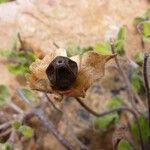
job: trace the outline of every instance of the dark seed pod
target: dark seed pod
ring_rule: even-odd
[[[67,57],[59,56],[57,56],[49,65],[46,70],[46,73],[49,80],[53,86],[61,90],[64,90],[70,88],[73,83],[76,80],[78,69],[77,63],[73,61]]]

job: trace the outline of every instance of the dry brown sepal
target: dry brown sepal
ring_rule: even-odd
[[[67,56],[66,53],[65,49],[62,49],[60,48],[56,50],[52,52],[51,52],[45,56],[42,60],[37,59],[34,63],[31,64],[30,69],[30,74],[29,72],[26,76],[26,78],[30,87],[33,89],[50,93],[54,93],[62,95],[71,96],[85,96],[85,94],[86,90],[90,87],[92,83],[98,79],[99,79],[104,76],[105,68],[105,63],[115,56],[116,55],[101,55],[97,53],[94,51],[87,52],[82,55],[79,56],[79,55],[71,57],[71,59],[75,61],[78,65],[78,74],[76,80],[73,84],[70,89],[64,90],[59,90],[55,87],[52,87],[52,86],[48,79],[45,71],[48,66],[53,59],[57,56]]]

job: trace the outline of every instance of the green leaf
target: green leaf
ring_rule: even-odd
[[[117,113],[113,113],[111,114],[110,114],[106,116],[98,118],[95,120],[95,125],[101,129],[106,130],[108,126],[112,123],[114,123],[118,122],[119,118],[118,114]]]
[[[134,23],[133,21],[134,25],[138,25],[143,23],[144,22],[149,20],[150,16],[150,8],[148,9],[147,10],[144,14],[143,16],[134,18]]]
[[[138,75],[135,71],[132,75],[131,79],[131,83],[133,88],[136,92],[140,91],[141,88],[143,84],[142,80],[140,76],[141,75]]]
[[[150,39],[150,22],[148,21],[144,22],[143,23],[143,33],[144,37],[148,38],[149,37]]]
[[[3,3],[5,3],[9,1],[10,0],[0,0],[0,4]]]
[[[35,61],[37,59],[36,55],[32,52],[28,52],[28,58],[31,62],[31,63]]]
[[[30,63],[34,62],[36,60],[36,56],[31,52],[28,52],[22,51],[18,53],[18,60],[19,58],[20,62],[23,62],[28,63],[26,62]]]
[[[7,58],[11,58],[16,56],[16,52],[14,50],[6,49],[0,49],[0,56],[7,57]]]
[[[105,55],[106,54],[110,54],[111,52],[111,47],[109,42],[102,42],[100,43],[96,43],[95,45],[95,49],[97,52]]]
[[[0,150],[13,150],[13,148],[11,144],[7,143],[0,143]]]
[[[140,115],[138,119],[141,127],[142,135],[142,137],[145,143],[147,141],[149,134],[149,130],[148,119],[146,119],[142,114],[141,117]],[[134,122],[131,124],[131,129],[137,142],[139,141],[139,135],[136,121],[132,121]]]
[[[111,110],[112,109],[118,108],[118,107],[122,106],[123,102],[122,99],[116,96],[115,96],[113,97],[112,98],[112,99],[108,101],[107,108]]]
[[[5,103],[8,99],[10,95],[8,89],[5,85],[0,85],[0,105],[6,104]]]
[[[117,54],[122,55],[125,53],[124,48],[124,43],[125,37],[126,29],[124,26],[120,28],[118,33],[117,36],[116,40],[114,46],[115,44],[115,50]]]
[[[16,51],[14,50],[4,49],[0,51],[0,55],[8,58],[8,63],[10,59],[13,61],[14,59],[14,63],[10,63],[9,62],[6,66],[10,72],[16,75],[25,75],[29,70],[29,68],[30,64],[36,60],[36,57],[33,52],[27,51]]]
[[[20,123],[22,122],[15,121],[12,125],[13,128],[18,129],[20,128],[22,124]]]
[[[125,38],[126,29],[123,25],[119,30],[117,36],[117,40],[124,40]]]
[[[137,26],[137,25],[142,24],[145,20],[146,22],[146,19],[142,17],[138,17],[134,18],[133,24]]]
[[[66,50],[68,58],[69,57],[77,55],[81,55],[86,52],[88,51],[92,51],[93,49],[93,47],[89,45],[90,46],[80,46],[77,44],[72,43],[68,43],[66,47],[67,47]]]
[[[127,140],[123,139],[118,143],[117,150],[133,150],[133,147],[131,145]]]
[[[29,70],[29,65],[27,64],[17,64],[11,63],[7,65],[7,67],[11,74],[12,73],[16,75],[25,75]]]
[[[20,126],[20,128],[18,130],[21,134],[27,138],[29,138],[33,137],[34,132],[32,128],[28,126],[24,125]]]
[[[143,54],[140,50],[140,52],[136,52],[134,56],[134,60],[137,64],[142,65],[144,60]]]
[[[30,100],[35,107],[39,106],[40,104],[40,100],[36,91],[32,91],[32,90],[25,88],[23,88],[21,89],[24,94],[28,100]]]

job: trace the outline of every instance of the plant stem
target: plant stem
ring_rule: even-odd
[[[8,136],[11,132],[12,130],[13,129],[9,128],[7,130],[1,133],[0,134],[0,138]]]
[[[8,107],[9,106],[15,110],[17,112],[21,114],[25,113],[24,112],[21,108],[16,105],[13,101],[9,101],[8,103]]]
[[[65,138],[64,136],[60,134],[60,133],[55,127],[48,119],[45,115],[42,109],[41,108],[35,109],[37,108],[33,108],[33,112],[40,120],[48,130],[50,132],[64,145],[64,148],[65,146],[67,150],[73,150],[73,148],[70,144]]]
[[[62,113],[62,111],[56,107],[56,106],[49,97],[47,93],[45,93],[45,96],[50,104],[52,105],[52,107],[60,113]]]
[[[131,109],[127,107],[121,107],[114,109],[112,109],[112,110],[101,113],[96,112],[86,105],[79,97],[75,97],[75,98],[80,105],[90,113],[97,117],[102,117],[110,114],[116,112],[127,111],[131,113],[132,113],[132,114],[134,117],[136,121],[138,129],[139,134],[139,138],[141,147],[142,150],[144,150],[144,144],[142,136],[142,133],[139,121],[136,113]]]
[[[150,91],[148,79],[147,72],[147,63],[149,56],[149,54],[145,53],[144,56],[143,72],[144,80],[145,84],[145,88],[147,96],[147,100],[148,110],[148,114],[149,128],[149,132],[150,130]]]
[[[21,89],[17,89],[17,92],[18,94],[22,99],[23,100],[31,107],[33,114],[37,116],[41,122],[48,130],[48,131],[52,133],[64,147],[68,150],[73,150],[73,147],[72,146],[65,138],[55,127],[45,114],[42,108],[38,107],[39,108],[35,108],[30,101],[24,94]]]
[[[118,59],[117,58],[116,56],[115,58],[114,58],[119,71],[123,78],[125,83],[126,83],[127,87],[127,89],[128,95],[130,100],[131,98],[131,103],[135,110],[139,113],[138,109],[137,109],[135,100],[134,100],[135,98],[140,105],[141,103],[141,107],[145,107],[144,106],[142,103],[142,101],[139,96],[134,90],[133,92],[132,86],[126,74],[122,68],[120,64]],[[115,54],[114,41],[111,41],[111,50],[113,54]]]
[[[53,44],[56,48],[60,48],[60,46],[55,42],[53,42]]]
[[[11,126],[12,121],[8,121],[10,122],[6,122],[2,124],[0,124],[0,130],[2,130],[6,129]]]

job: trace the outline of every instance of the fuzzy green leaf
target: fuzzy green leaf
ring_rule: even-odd
[[[95,125],[101,129],[106,130],[108,126],[112,123],[114,123],[118,122],[119,118],[118,114],[117,113],[113,113],[111,114],[110,114],[106,116],[98,118],[95,120]]]
[[[146,142],[148,138],[149,134],[148,118],[147,120],[142,114],[138,119],[141,127],[142,135],[143,140]],[[135,138],[137,142],[139,141],[139,137],[137,125],[136,121],[133,121],[132,125],[131,123],[131,128]]]
[[[67,56],[70,57],[76,55],[81,55],[85,52],[94,50],[93,49],[93,47],[91,46],[86,46],[82,45],[84,46],[79,46],[78,44],[70,43],[68,43],[66,47],[68,48],[66,48]]]
[[[14,59],[14,63],[9,63],[6,65],[9,71],[14,74],[17,75],[24,75],[28,72],[30,64],[34,61],[35,61],[36,57],[33,52],[27,51],[21,51],[9,50],[5,49],[7,50],[2,50],[0,51],[0,55],[8,58],[8,63],[10,59],[12,62]]]
[[[119,30],[117,36],[117,40],[124,40],[125,38],[126,29],[123,25]]]
[[[9,91],[7,87],[4,85],[0,85],[0,105],[1,105],[5,104],[7,100],[8,100],[10,95],[9,96]]]
[[[142,17],[138,17],[134,18],[133,24],[137,26],[137,25],[142,24],[145,20],[146,22],[146,19]]]
[[[118,53],[116,54],[123,55],[125,53],[124,48],[124,41],[123,40],[119,40],[115,42],[115,51]]]
[[[148,21],[144,22],[143,23],[143,33],[144,37],[149,38],[150,38],[150,22]]]
[[[115,43],[115,50],[117,54],[122,55],[125,53],[124,48],[124,43],[125,37],[126,29],[124,26],[120,28],[117,35]]]
[[[23,125],[21,126],[20,126],[18,130],[21,134],[27,138],[29,138],[33,137],[34,132],[32,128],[28,126],[24,125]]]
[[[13,150],[13,148],[11,144],[7,143],[0,143],[0,150]]]
[[[9,2],[9,0],[0,0],[0,4],[3,3]]]
[[[22,51],[18,53],[18,59],[22,62],[27,62],[25,63],[30,62],[31,63],[35,61],[36,60],[36,56],[31,52],[26,52]]]
[[[96,43],[95,46],[95,50],[99,53],[104,54],[102,55],[109,54],[111,53],[111,47],[109,42],[103,42],[99,43]]]
[[[18,129],[21,127],[21,122],[15,121],[12,125],[13,128]]]
[[[137,52],[136,54],[135,52],[134,59],[134,60],[137,64],[142,65],[144,60],[143,53],[141,52]]]
[[[112,109],[118,108],[118,107],[122,106],[123,102],[122,99],[116,96],[115,96],[113,97],[112,98],[112,99],[108,101],[107,108],[111,110]]]
[[[14,50],[6,49],[0,49],[0,56],[3,56],[8,58],[12,57],[11,58],[16,56],[16,52]]]
[[[119,142],[119,143],[117,147],[117,150],[133,150],[133,147],[131,145],[127,140],[123,139]]]
[[[29,70],[29,65],[27,64],[17,64],[11,63],[7,65],[7,67],[11,74],[12,73],[16,75],[25,75]]]
[[[133,88],[136,92],[140,91],[141,88],[143,84],[141,77],[135,72],[132,74],[131,83]]]

